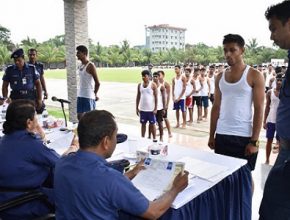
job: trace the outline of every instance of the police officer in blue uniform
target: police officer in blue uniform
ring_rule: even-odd
[[[44,133],[38,122],[35,112],[34,102],[29,100],[14,100],[8,107],[6,115],[6,120],[3,125],[3,133],[5,134],[0,140],[0,188],[5,190],[0,192],[0,202],[3,202],[23,194],[23,191],[32,190],[38,190],[44,193],[52,204],[54,203],[52,185],[53,187],[53,171],[56,163],[59,159],[60,156],[53,150],[49,148],[43,143]],[[50,211],[46,204],[39,200],[35,200],[26,203],[26,204],[0,212],[0,219],[14,220],[16,219],[27,220],[35,218],[46,214]]]
[[[35,101],[36,105],[36,109],[38,110],[42,108],[42,89],[40,80],[39,75],[35,69],[35,66],[30,64],[26,64],[24,58],[24,52],[21,48],[14,51],[11,56],[14,60],[14,65],[8,66],[3,77],[2,92],[3,98],[8,98],[8,87],[10,84],[11,90],[10,97],[12,100],[23,99],[27,99]]]
[[[37,61],[37,50],[33,48],[32,48],[28,50],[28,52],[29,62],[27,63],[34,65],[36,69],[37,72],[39,73],[44,97],[44,99],[47,99],[48,97],[48,95],[45,81],[44,76],[44,67],[42,63]]]

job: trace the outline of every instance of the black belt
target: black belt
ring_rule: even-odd
[[[35,90],[12,90],[11,93],[11,99],[35,99],[36,95]]]

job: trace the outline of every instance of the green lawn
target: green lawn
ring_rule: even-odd
[[[61,108],[54,107],[48,106],[47,105],[47,110],[49,114],[50,115],[55,117],[56,118],[64,118],[63,113]],[[68,110],[65,110],[66,116],[68,118],[69,118],[69,114]]]
[[[97,71],[100,81],[115,82],[136,83],[140,82],[141,80],[141,76],[142,68],[135,67],[137,68],[97,68]],[[66,77],[66,70],[45,70],[45,78],[50,79],[65,79]],[[166,81],[171,81],[174,75],[174,70],[172,69],[164,69]],[[0,72],[1,78],[4,72]],[[159,69],[153,69],[153,71],[157,71]]]

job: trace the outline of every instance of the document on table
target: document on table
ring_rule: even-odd
[[[228,170],[228,167],[209,162],[204,161],[196,159],[189,157],[184,157],[179,160],[179,161],[185,163],[185,170],[187,170],[193,178],[193,176],[195,176],[213,182],[215,182],[220,175]],[[228,173],[225,174],[228,175]]]
[[[47,137],[47,138],[50,142],[48,145],[48,147],[54,149],[57,153],[61,154],[65,152],[70,145],[73,139],[74,135],[75,134],[71,131],[59,132],[61,131],[55,131],[53,132],[48,134]]]
[[[136,188],[138,188],[144,195],[148,199],[152,201],[156,199],[161,196],[164,192],[168,191],[172,185],[174,179],[180,172],[184,170],[184,162],[174,162],[161,160],[150,158],[146,158],[144,162],[146,169],[141,171],[132,181]]]

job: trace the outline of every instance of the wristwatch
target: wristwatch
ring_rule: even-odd
[[[259,140],[251,140],[250,139],[249,144],[251,144],[256,147],[259,147]]]

